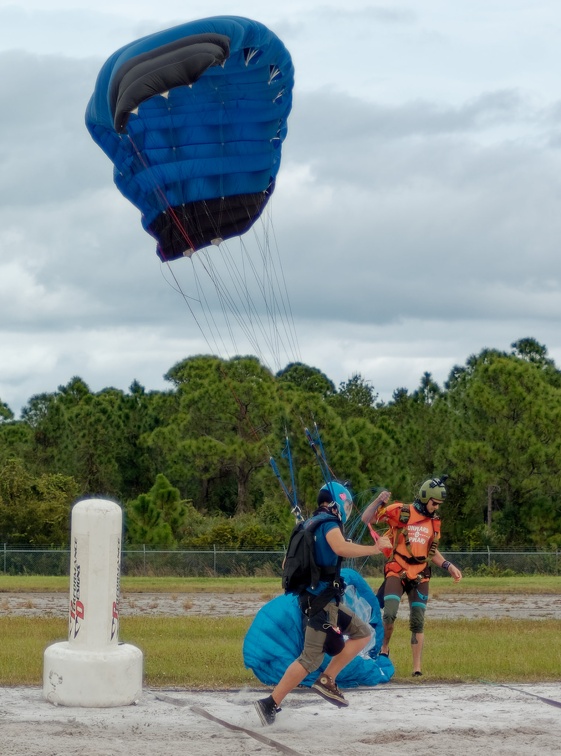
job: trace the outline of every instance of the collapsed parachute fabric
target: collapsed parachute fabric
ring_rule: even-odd
[[[223,16],[190,22],[137,40],[114,53],[102,67],[86,112],[86,125],[92,137],[114,163],[114,181],[121,192],[141,211],[143,228],[157,240],[157,253],[164,262],[246,232],[261,215],[274,189],[291,106],[294,71],[290,55],[278,37],[261,23],[241,17]]]
[[[277,597],[263,606],[256,615],[244,639],[243,654],[245,666],[252,670],[261,683],[273,686],[277,684],[287,668],[301,653],[304,642],[304,631],[297,597],[287,594]],[[359,686],[372,686],[389,681],[395,672],[390,658],[378,656],[384,634],[380,609],[376,596],[364,578],[354,570],[344,568],[341,573],[346,585],[344,602],[373,627],[373,635],[370,647],[350,662],[337,676],[337,684],[342,688],[351,688]],[[330,658],[327,654],[320,668],[306,677],[301,684],[309,688],[329,662]]]

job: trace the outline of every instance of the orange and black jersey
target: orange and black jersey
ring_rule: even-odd
[[[418,578],[428,565],[437,548],[440,535],[440,520],[437,515],[431,516],[423,515],[412,505],[404,504],[400,502],[394,502],[379,509],[376,516],[376,524],[388,524],[390,529],[388,535],[393,543],[393,552],[386,565],[385,572],[386,576],[391,574],[412,579]]]

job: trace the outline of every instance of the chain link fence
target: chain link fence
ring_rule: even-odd
[[[162,550],[141,545],[125,548],[122,552],[122,574],[130,576],[227,577],[259,576],[264,577],[280,577],[284,551],[257,550],[230,550],[218,547],[206,550]],[[507,575],[560,574],[561,551],[484,551],[443,551],[445,558],[453,562],[467,575]],[[39,549],[21,548],[4,544],[0,557],[0,570],[6,575],[69,575],[70,553],[68,549]],[[383,565],[381,561],[375,560],[356,560],[347,566],[359,567],[362,575],[376,577],[382,575]]]

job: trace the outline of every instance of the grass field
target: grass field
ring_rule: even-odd
[[[427,615],[423,681],[473,682],[483,680],[494,682],[521,682],[558,681],[561,677],[561,645],[559,641],[561,622],[554,620],[479,619],[475,620],[430,620],[430,603]],[[120,640],[140,647],[145,655],[145,684],[150,687],[170,687],[218,689],[260,685],[252,673],[243,666],[242,643],[252,618],[244,617],[156,617],[130,616],[121,619]],[[46,647],[57,641],[66,640],[67,624],[65,619],[5,616],[0,618],[0,685],[40,685],[42,681],[43,653]],[[131,578],[122,580],[122,593],[148,592],[153,593],[251,593],[267,598],[279,593],[278,580],[267,578],[219,579]],[[431,594],[515,594],[544,595],[559,593],[561,587],[558,577],[531,577],[510,578],[467,578],[454,587],[445,577],[431,580]],[[1,576],[0,593],[65,592],[69,590],[68,578]],[[410,680],[410,648],[407,620],[398,618],[391,649],[396,672],[395,681]]]
[[[275,595],[281,592],[279,578],[271,577],[186,578],[170,577],[124,577],[120,580],[122,593],[247,593]],[[467,577],[457,584],[453,584],[449,577],[432,577],[431,582],[431,595],[436,596],[443,592],[459,595],[466,594],[488,594],[492,593],[542,595],[561,593],[561,577],[548,575],[544,576],[533,575],[514,577]],[[24,592],[32,593],[61,592],[69,592],[69,578],[64,576],[19,576],[0,575],[0,594]],[[374,590],[379,586],[381,578],[367,579]]]

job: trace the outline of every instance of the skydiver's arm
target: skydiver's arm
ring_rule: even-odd
[[[381,553],[383,549],[391,548],[391,542],[387,537],[381,536],[376,543],[369,545],[363,545],[354,543],[346,540],[338,527],[334,527],[326,533],[326,539],[332,550],[339,556],[345,558],[352,558],[366,556],[376,555]]]
[[[449,561],[444,559],[443,555],[437,549],[432,559],[432,561],[435,566],[440,567],[447,570],[453,578],[455,582],[459,582],[462,578],[462,574],[460,570],[453,564]]]

